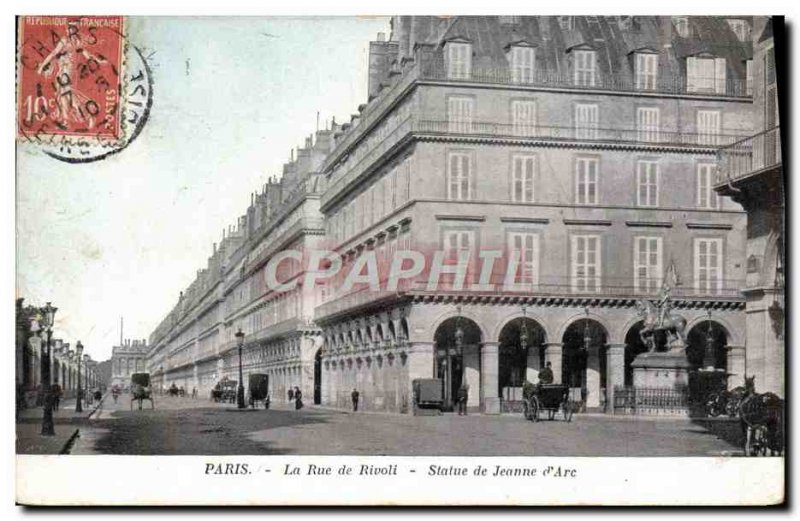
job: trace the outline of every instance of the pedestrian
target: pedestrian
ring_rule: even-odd
[[[264,401],[265,405],[265,409],[269,409],[271,401],[270,395],[268,393]]]
[[[198,394],[196,387],[193,387],[192,392],[192,399],[196,399]]]
[[[60,385],[56,383],[52,386],[53,404],[53,410],[57,411],[59,408],[61,396],[61,389]]]
[[[468,397],[468,385],[465,383],[463,383],[458,390],[457,396],[458,400],[458,415],[467,415],[467,411],[466,409]]]
[[[351,397],[353,409],[354,412],[357,412],[358,410],[359,397],[360,395],[356,388],[354,388],[351,394]]]
[[[293,401],[294,397],[294,392],[293,388],[290,387],[288,391],[288,402],[290,403]]]
[[[302,398],[302,394],[299,388],[295,386],[294,390],[295,404],[295,409],[298,410],[302,408],[303,406]]]

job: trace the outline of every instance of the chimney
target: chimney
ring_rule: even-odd
[[[386,38],[385,37],[385,33],[383,32],[379,32],[377,35],[377,41],[380,42],[385,42]]]

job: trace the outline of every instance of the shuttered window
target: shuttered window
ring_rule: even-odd
[[[657,292],[662,283],[663,272],[662,255],[662,239],[659,237],[636,237],[634,241],[634,288],[636,292],[645,294]]]
[[[511,60],[512,82],[517,83],[532,83],[534,76],[534,48],[530,47],[525,47],[515,46],[511,48]]]
[[[534,202],[534,185],[536,172],[537,160],[536,155],[514,155],[512,158],[512,202]]]
[[[720,111],[699,110],[697,113],[697,140],[699,145],[709,145],[718,146],[721,126]]]
[[[599,124],[598,106],[593,104],[577,104],[575,107],[575,133],[577,139],[597,139]]]
[[[573,235],[571,239],[571,273],[572,287],[573,291],[582,293],[589,292],[598,292],[601,287],[601,270],[600,237],[595,235]]]
[[[448,97],[448,131],[454,133],[469,133],[472,131],[473,111],[473,105],[474,101],[471,97],[455,96]]]
[[[710,163],[702,163],[697,165],[697,203],[698,207],[708,209],[717,209],[719,206],[719,197],[713,189],[713,183],[716,166]]]
[[[659,202],[658,185],[658,162],[643,160],[637,162],[637,206],[652,207],[658,206]]]
[[[575,198],[576,204],[582,204],[586,205],[597,204],[598,198],[598,191],[597,186],[599,161],[595,158],[578,158],[576,161],[576,196]]]
[[[579,86],[595,86],[597,73],[596,68],[596,55],[595,51],[585,50],[578,50],[573,51],[574,81],[574,85]]]
[[[536,102],[531,100],[517,100],[512,102],[511,108],[512,118],[512,129],[513,135],[522,137],[529,136],[534,136],[536,133]]]
[[[448,156],[448,189],[447,196],[449,200],[469,200],[471,196],[471,154],[464,152],[451,152]]]
[[[657,75],[658,55],[647,53],[636,53],[635,78],[635,84],[637,89],[642,90],[655,90],[657,86]]]
[[[448,79],[468,79],[471,74],[471,57],[472,53],[471,44],[458,42],[451,42],[447,44],[447,75]]]
[[[724,94],[726,91],[727,80],[726,73],[726,60],[723,58],[709,58],[687,57],[687,90],[691,92]]]
[[[525,284],[536,285],[538,281],[539,234],[527,232],[523,233],[517,232],[509,233],[508,240],[508,248],[510,252],[514,251],[519,252],[519,266],[514,278],[515,282],[519,284]]]
[[[637,110],[637,140],[641,142],[658,142],[660,131],[660,112],[658,108],[654,107],[639,107]]]
[[[694,261],[695,287],[698,292],[705,294],[716,294],[721,290],[722,284],[722,264],[723,260],[722,243],[722,239],[695,238],[694,243]]]

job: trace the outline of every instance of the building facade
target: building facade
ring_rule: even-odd
[[[237,330],[245,332],[244,373],[268,372],[273,399],[295,385],[324,406],[349,407],[352,390],[359,390],[362,409],[407,412],[411,407],[414,378],[442,378],[448,405],[462,384],[469,385],[468,406],[494,414],[518,402],[523,381],[536,381],[539,370],[549,362],[556,380],[570,385],[588,409],[613,411],[614,391],[633,385],[632,361],[644,350],[637,300],[655,300],[668,280],[675,310],[687,322],[687,358],[694,369],[711,365],[729,372],[728,386],[740,385],[746,372],[744,300],[746,217],[741,205],[714,192],[718,149],[752,134],[752,43],[743,35],[755,23],[749,18],[661,17],[393,17],[391,35],[370,43],[368,98],[347,123],[316,134],[284,169],[283,179],[265,186],[233,229],[229,229],[205,268],[151,336],[147,367],[161,381],[207,390],[224,375],[238,380]],[[284,251],[332,250],[345,268],[333,279],[279,293],[266,288],[264,265]],[[402,252],[417,252],[426,260],[424,269],[387,286],[389,267]],[[380,290],[348,284],[347,274],[373,260],[378,265]],[[287,280],[302,279],[303,269],[289,264]],[[430,285],[432,266],[444,274]]]
[[[304,273],[299,265],[286,264],[288,271],[280,273],[283,279],[300,281],[291,291],[276,291],[267,285],[266,265],[278,254],[285,251],[309,252],[320,248],[324,229],[319,207],[320,191],[319,167],[331,148],[333,129],[315,131],[283,167],[283,175],[279,181],[272,179],[251,197],[251,204],[235,226],[225,230],[219,248],[215,245],[206,268],[198,272],[196,280],[181,295],[178,303],[150,337],[151,347],[148,357],[148,367],[165,387],[174,383],[207,395],[218,381],[224,378],[238,381],[239,351],[235,335],[240,329],[245,335],[242,357],[245,387],[250,373],[268,374],[270,392],[274,400],[286,396],[290,388],[298,387],[309,400],[320,395],[314,388],[315,356],[320,337],[319,330],[312,321],[314,308],[319,301],[319,288],[306,288],[302,283]]]
[[[112,386],[118,386],[124,389],[130,385],[130,375],[139,372],[147,372],[147,367],[146,358],[148,351],[148,347],[146,339],[121,339],[120,345],[112,347],[112,353],[111,364],[112,372],[110,382]]]
[[[778,73],[776,65],[776,44],[773,32],[773,21],[769,19],[756,19],[752,32],[753,51],[751,86],[753,97],[751,115],[754,124],[753,135],[721,149],[718,156],[719,170],[715,189],[743,206],[747,212],[746,278],[743,293],[746,299],[747,358],[746,363],[748,374],[756,376],[756,386],[759,391],[771,391],[785,397],[785,297],[784,273],[785,197],[778,96]]]
[[[632,385],[631,362],[644,348],[637,332],[643,324],[635,309],[636,298],[656,299],[668,270],[674,274],[676,310],[687,322],[689,360],[694,368],[703,366],[707,335],[713,337],[714,365],[730,372],[729,386],[739,385],[745,373],[745,335],[740,288],[744,279],[745,215],[737,203],[719,198],[713,191],[717,147],[736,141],[753,130],[746,76],[752,53],[750,41],[740,39],[727,19],[683,17],[394,17],[391,40],[373,43],[370,97],[356,125],[344,128],[323,167],[327,187],[320,203],[331,245],[350,266],[372,249],[381,259],[401,250],[458,252],[478,266],[483,249],[518,253],[522,268],[513,276],[521,288],[509,293],[497,278],[479,285],[480,267],[471,272],[464,287],[429,289],[427,271],[397,291],[376,292],[333,288],[314,316],[323,333],[321,386],[324,403],[345,406],[352,388],[359,389],[365,409],[407,410],[414,377],[441,377],[448,402],[462,383],[469,384],[468,406],[492,413],[514,400],[524,379],[535,381],[542,364],[551,363],[556,379],[580,391],[589,410],[613,402],[613,389]],[[532,339],[526,349],[520,349],[522,323]],[[465,335],[456,350],[455,330]]]

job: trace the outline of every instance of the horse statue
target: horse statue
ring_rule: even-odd
[[[655,332],[662,331],[667,334],[667,346],[685,346],[685,338],[684,333],[686,326],[686,320],[682,316],[670,313],[668,300],[664,299],[662,306],[666,306],[666,309],[660,308],[647,299],[640,299],[636,301],[637,314],[643,318],[644,325],[639,334],[642,341],[648,348],[649,352],[656,351]]]

